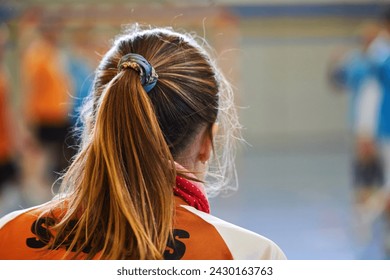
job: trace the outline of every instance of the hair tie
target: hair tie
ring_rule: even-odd
[[[130,53],[123,56],[120,60],[118,64],[118,70],[121,71],[124,69],[130,68],[138,72],[140,76],[140,80],[143,87],[146,92],[148,92],[153,89],[157,82],[158,76],[155,70],[147,60],[142,56],[138,54]]]

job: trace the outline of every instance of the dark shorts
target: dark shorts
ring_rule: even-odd
[[[1,189],[3,185],[7,182],[11,181],[16,180],[18,173],[18,168],[16,163],[10,160],[6,162],[0,163],[0,189]]]
[[[72,128],[70,124],[66,123],[67,124],[57,125],[48,125],[46,124],[38,125],[35,130],[36,136],[39,141],[44,144],[57,143],[64,143],[67,138],[67,137],[71,136],[71,130]]]
[[[61,172],[68,167],[72,157],[76,154],[77,150],[77,144],[75,136],[74,138],[73,126],[69,123],[64,124],[56,125],[41,124],[35,127],[35,137],[39,142],[41,146],[45,148],[51,147],[54,157],[55,162],[53,164],[55,165],[50,167],[55,173]]]

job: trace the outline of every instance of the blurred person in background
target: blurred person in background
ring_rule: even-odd
[[[11,213],[0,220],[0,259],[285,259],[284,253],[274,242],[262,236],[219,219],[211,215],[208,195],[218,193],[235,181],[235,140],[241,139],[240,127],[235,106],[232,88],[205,49],[208,45],[192,35],[159,28],[143,29],[136,25],[117,40],[101,61],[97,69],[90,101],[85,104],[83,137],[80,150],[64,176],[60,194],[48,203],[29,209]]]
[[[60,36],[62,27],[61,19],[43,16],[38,27],[39,28],[34,40],[30,41],[23,53],[21,66],[22,88],[23,92],[21,97],[25,111],[24,121],[27,128],[33,136],[33,140],[27,150],[27,157],[24,163],[25,183],[25,191],[30,192],[26,196],[33,203],[46,200],[51,196],[51,187],[59,175],[69,164],[71,152],[65,142],[71,130],[70,114],[72,106],[71,94],[72,90],[71,80],[67,72],[65,55],[61,51],[61,43]]]
[[[360,47],[352,50],[346,50],[335,53],[331,59],[329,70],[329,80],[335,90],[340,90],[349,94],[349,111],[348,115],[354,146],[354,154],[352,167],[353,171],[353,183],[357,190],[357,198],[359,202],[365,199],[366,193],[383,185],[383,170],[381,158],[377,151],[377,147],[376,130],[378,118],[378,104],[380,100],[380,84],[375,65],[370,59],[369,48],[380,32],[380,26],[375,22],[364,23],[359,30],[358,36],[360,43]]]
[[[378,218],[384,217],[384,226],[385,254],[386,258],[390,258],[390,8],[383,13],[382,19],[375,28],[364,29],[362,49],[358,52],[351,52],[341,60],[334,64],[331,72],[332,82],[346,85],[353,97],[353,105],[356,109],[355,116],[357,132],[357,148],[354,175],[354,184],[358,187],[357,202],[362,206],[360,211],[366,215],[366,219],[372,222]]]
[[[378,74],[378,69],[371,57],[370,52],[371,45],[376,39],[381,31],[380,24],[375,21],[364,23],[358,30],[359,47],[335,52],[331,58],[329,68],[328,77],[331,84],[336,91],[347,92],[349,101],[349,109],[348,116],[351,129],[353,148],[353,154],[351,168],[352,180],[356,205],[357,223],[357,232],[362,242],[364,248],[363,251],[370,247],[375,240],[373,236],[374,224],[376,223],[378,215],[382,210],[377,207],[378,196],[384,185],[384,172],[382,156],[378,147],[377,129],[379,118],[378,109],[380,105],[381,97],[381,83]],[[365,258],[364,253],[358,258]]]
[[[20,183],[19,178],[19,162],[17,161],[19,141],[17,134],[17,121],[15,120],[14,107],[11,100],[11,94],[9,82],[9,74],[4,65],[4,54],[7,46],[9,35],[8,27],[4,23],[0,23],[0,203],[1,207],[0,212],[6,208],[15,209],[15,205],[8,205],[14,202],[5,192],[7,188],[19,188]]]

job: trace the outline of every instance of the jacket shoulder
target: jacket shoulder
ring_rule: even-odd
[[[200,211],[188,205],[180,205],[181,208],[191,213],[197,217],[202,221],[212,226],[217,232],[228,248],[231,254],[233,259],[253,259],[251,260],[260,259],[286,259],[285,255],[278,245],[271,240],[252,231],[243,228],[218,218],[214,216]]]

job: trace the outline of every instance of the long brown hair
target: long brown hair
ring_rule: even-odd
[[[52,249],[65,246],[69,252],[75,252],[74,257],[86,252],[86,258],[117,259],[162,259],[166,244],[171,232],[174,213],[172,189],[175,183],[176,172],[174,162],[188,146],[196,134],[203,128],[207,128],[211,138],[211,126],[217,120],[220,97],[223,88],[221,75],[203,49],[189,36],[175,32],[169,29],[153,29],[141,30],[136,26],[124,35],[117,38],[112,47],[103,58],[96,72],[94,85],[90,100],[85,106],[84,119],[85,128],[80,151],[63,177],[61,202],[66,202],[64,214],[55,216],[55,223],[50,228],[56,233],[48,243],[48,247]],[[131,69],[118,70],[118,63],[123,56],[130,53],[142,55],[154,68],[158,76],[158,82],[148,94],[141,85],[139,73]],[[57,207],[62,204],[55,200]]]

